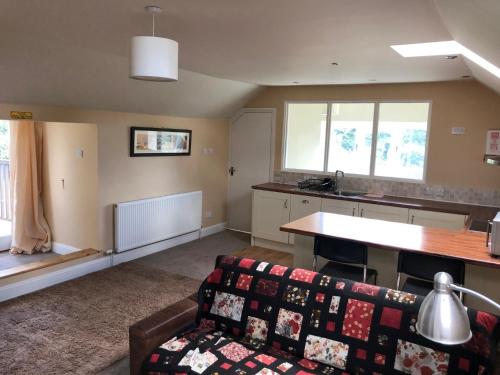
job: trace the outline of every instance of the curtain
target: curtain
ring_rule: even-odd
[[[42,190],[42,127],[37,125],[32,121],[10,121],[10,160],[11,182],[12,216],[12,243],[10,252],[14,254],[24,253],[29,254],[36,252],[46,252],[51,250],[51,236],[48,224],[43,214],[43,207],[41,194]]]

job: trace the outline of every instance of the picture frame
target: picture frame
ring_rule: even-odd
[[[131,127],[130,132],[130,157],[159,156],[191,156],[192,130],[182,129],[161,128],[147,127]]]

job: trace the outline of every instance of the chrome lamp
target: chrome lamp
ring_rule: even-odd
[[[457,296],[453,291],[458,291],[475,296],[493,306],[500,312],[500,305],[489,298],[479,293],[455,284],[454,285],[452,276],[445,272],[440,272],[435,274],[434,279],[434,288],[425,298],[420,308],[416,325],[417,332],[429,340],[446,345],[456,345],[464,343],[470,340],[472,336],[469,320],[466,310]]]

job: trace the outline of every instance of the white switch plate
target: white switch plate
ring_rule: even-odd
[[[465,134],[465,127],[452,127],[451,134],[454,135],[461,135]]]
[[[75,149],[75,156],[78,158],[83,159],[84,157],[84,150],[82,149]]]

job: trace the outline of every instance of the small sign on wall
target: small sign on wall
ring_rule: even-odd
[[[13,119],[17,120],[28,119],[33,119],[33,117],[32,112],[20,111],[11,111],[10,114],[10,118]]]
[[[490,130],[488,131],[487,132],[486,153],[488,155],[500,155],[500,130]]]

